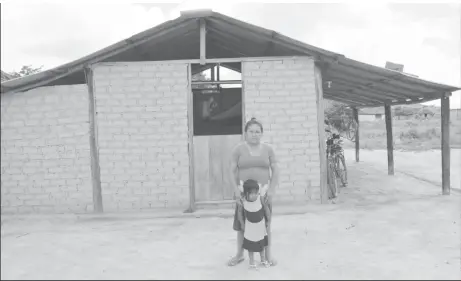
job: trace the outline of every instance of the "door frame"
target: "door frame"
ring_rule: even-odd
[[[245,62],[268,61],[278,61],[288,59],[304,58],[309,56],[278,56],[276,57],[257,57],[235,58],[218,58],[199,60],[201,59],[196,59],[176,61],[167,61],[170,63],[179,62],[188,63],[188,85],[187,100],[188,122],[188,145],[189,167],[189,208],[184,212],[195,212],[197,205],[218,204],[233,204],[235,200],[214,201],[200,202],[196,202],[194,171],[194,161],[193,126],[194,122],[193,117],[193,104],[192,81],[192,64],[221,63],[241,62],[241,72],[242,76],[241,80],[242,88],[242,142],[244,138],[244,127],[247,119],[246,112],[246,107],[245,103],[246,99],[245,86],[245,78],[243,74],[245,73]]]

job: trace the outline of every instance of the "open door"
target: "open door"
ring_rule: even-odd
[[[232,150],[242,139],[243,112],[242,103],[242,88],[241,80],[218,81],[214,70],[220,67],[213,65],[208,75],[201,73],[193,77],[192,85],[193,105],[193,163],[195,194],[195,199],[197,203],[203,202],[232,200],[234,196],[230,178],[230,159]]]

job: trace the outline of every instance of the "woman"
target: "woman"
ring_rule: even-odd
[[[279,171],[276,158],[274,151],[270,145],[260,142],[263,132],[263,125],[254,118],[253,118],[245,124],[245,141],[234,148],[231,159],[231,180],[235,190],[237,201],[234,217],[233,229],[237,232],[237,253],[228,263],[229,266],[234,266],[240,263],[244,260],[243,241],[244,234],[239,220],[237,215],[242,207],[242,191],[238,184],[249,179],[255,180],[262,185],[268,184],[269,187],[264,199],[265,204],[267,204],[272,214],[272,198],[274,194],[276,185],[278,184]],[[276,265],[276,261],[271,257],[271,227],[269,224],[267,229],[268,239],[268,245],[266,249],[266,259],[272,266]]]

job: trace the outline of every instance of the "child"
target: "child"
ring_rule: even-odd
[[[266,228],[270,222],[270,213],[267,207],[264,203],[263,197],[267,189],[267,185],[260,187],[257,181],[252,180],[248,180],[243,183],[243,206],[242,211],[239,212],[239,218],[244,234],[243,249],[249,250],[250,268],[257,268],[254,259],[254,252],[260,252],[261,264],[267,267],[269,265],[265,257],[265,248],[268,244]]]

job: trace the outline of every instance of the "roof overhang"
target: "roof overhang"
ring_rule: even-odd
[[[181,16],[128,38],[94,53],[58,67],[25,77],[10,80],[2,83],[2,93],[12,93],[44,86],[78,84],[85,84],[84,68],[100,62],[146,61],[190,60],[200,58],[200,32],[199,21],[204,20],[206,24],[206,46],[207,58],[218,58],[302,56],[312,57],[321,68],[324,82],[323,88],[325,98],[342,102],[358,107],[370,107],[391,104],[419,103],[437,99],[460,88],[427,81],[395,71],[363,63],[347,58],[343,55],[312,46],[267,29],[263,28],[208,10],[182,11]],[[208,66],[196,66],[192,71],[199,72]],[[239,71],[238,65],[227,65],[227,67]]]

